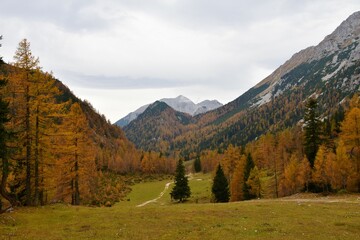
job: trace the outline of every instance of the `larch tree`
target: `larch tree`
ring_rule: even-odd
[[[56,101],[56,96],[60,95],[59,89],[55,85],[55,80],[51,73],[45,73],[36,68],[34,76],[35,76],[31,86],[30,91],[32,97],[31,102],[31,113],[32,133],[34,157],[34,205],[38,205],[39,203],[44,204],[45,181],[46,175],[45,173],[47,168],[46,166],[54,165],[54,155],[51,148],[50,140],[55,135],[56,123],[55,119],[59,119],[63,116],[62,112],[67,103],[58,104]]]
[[[340,140],[337,145],[336,151],[336,155],[329,163],[327,168],[331,173],[330,177],[330,181],[332,188],[336,190],[347,189],[349,180],[354,176],[354,172],[353,165],[346,151],[346,147],[343,141],[341,140]]]
[[[299,165],[298,173],[297,177],[299,182],[302,183],[303,188],[307,193],[309,190],[309,185],[311,181],[311,169],[310,164],[308,160],[305,156],[301,161]]]
[[[39,67],[39,59],[34,57],[30,49],[30,44],[27,39],[23,39],[19,44],[14,56],[15,64],[14,64],[18,69],[18,73],[21,83],[22,90],[24,101],[24,106],[25,110],[24,119],[25,126],[24,127],[24,145],[26,150],[25,161],[26,169],[25,192],[25,205],[33,205],[31,179],[31,161],[32,157],[31,144],[32,140],[31,131],[31,100],[30,85],[34,78],[34,74],[35,70]]]
[[[72,127],[70,128],[71,132],[70,137],[72,141],[70,141],[71,145],[69,149],[72,153],[71,155],[72,175],[71,179],[72,201],[72,205],[79,205],[81,200],[80,195],[80,191],[82,190],[84,196],[91,194],[91,181],[96,175],[95,157],[94,148],[95,147],[93,143],[89,137],[90,136],[89,127],[85,116],[79,104],[76,103],[72,105],[70,112]]]
[[[10,166],[9,159],[9,148],[7,143],[11,135],[6,125],[10,121],[9,114],[10,112],[9,107],[9,103],[4,100],[2,95],[1,88],[5,86],[6,82],[3,78],[0,81],[0,161],[2,169],[1,172],[0,195],[8,201],[12,206],[17,205],[17,201],[7,192],[7,181],[10,171],[9,164]],[[1,198],[0,200],[0,213],[2,210]]]
[[[321,143],[321,124],[317,111],[317,100],[313,98],[310,98],[307,103],[304,118],[304,137],[305,137],[304,141],[305,153],[309,161],[312,168],[314,167],[314,163],[317,152]]]
[[[230,185],[230,191],[231,195],[230,197],[230,201],[239,201],[244,199],[244,196],[243,187],[245,183],[244,182],[244,169],[246,161],[246,156],[244,155],[242,155],[240,160],[238,161],[231,180]]]
[[[179,202],[182,202],[191,196],[191,191],[189,186],[188,185],[188,179],[185,174],[185,167],[181,158],[178,162],[175,173],[174,186],[170,194],[171,198],[177,200],[179,200]]]
[[[350,154],[350,158],[353,163],[356,173],[357,191],[360,192],[360,108],[354,106],[346,115],[344,120],[341,126],[341,131],[340,138],[344,143],[346,147]],[[356,102],[353,99],[352,102]]]
[[[223,170],[220,164],[219,164],[216,171],[216,174],[213,180],[212,191],[212,193],[214,197],[214,201],[217,202],[228,202],[230,198],[230,194],[228,182]]]
[[[328,192],[329,188],[328,189],[329,183],[329,178],[328,173],[326,167],[328,159],[328,154],[326,150],[325,146],[321,145],[316,155],[313,170],[312,179],[316,185],[317,184],[324,192]]]
[[[95,160],[96,150],[94,142],[91,138],[91,131],[85,115],[79,103],[75,103],[71,105],[70,111],[67,116],[64,117],[64,124],[60,126],[59,132],[61,132],[63,136],[58,144],[59,148],[58,159],[56,162],[57,174],[57,189],[56,198],[69,202],[73,205],[78,205],[82,202],[91,201],[92,194],[94,191],[93,187],[97,185],[93,183],[97,181],[97,172]]]
[[[262,193],[261,175],[261,173],[259,169],[258,169],[256,165],[254,168],[252,168],[247,181],[246,183],[248,186],[248,188],[249,194],[257,198],[259,198],[262,196],[261,191]]]

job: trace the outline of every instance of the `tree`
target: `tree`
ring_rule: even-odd
[[[213,181],[212,190],[213,195],[215,199],[215,202],[228,202],[230,198],[229,185],[222,168],[220,164],[219,164],[217,169],[216,174]]]
[[[328,175],[329,175],[332,188],[336,190],[345,189],[347,189],[349,180],[354,176],[354,171],[353,166],[346,151],[346,147],[343,141],[341,140],[340,140],[336,149],[336,157],[331,160],[333,161],[328,161],[327,167]]]
[[[249,190],[250,188],[250,187],[247,183],[248,180],[250,175],[251,170],[255,167],[255,165],[253,161],[252,157],[250,153],[248,153],[246,160],[245,166],[244,169],[244,179],[243,190],[243,194],[244,200],[248,200],[254,197],[255,196],[251,194]]]
[[[351,104],[354,106],[346,115],[344,120],[341,126],[341,131],[340,138],[344,143],[346,147],[350,154],[350,158],[353,163],[355,167],[356,174],[357,176],[355,182],[357,182],[357,191],[360,191],[360,110],[355,103],[359,101],[359,97],[355,96],[352,100]]]
[[[246,183],[248,187],[248,190],[249,194],[255,197],[260,198],[261,196],[261,192],[262,188],[261,183],[261,174],[258,168],[255,166],[256,167],[252,168],[248,179]]]
[[[240,160],[238,161],[232,177],[230,183],[230,192],[231,194],[230,201],[239,201],[244,199],[243,187],[245,183],[244,182],[244,168],[246,161],[246,156],[244,155],[242,155]]]
[[[305,153],[309,161],[312,168],[314,167],[314,163],[317,152],[321,143],[321,137],[320,139],[321,131],[321,123],[317,114],[317,100],[313,98],[310,98],[307,103],[304,118],[304,125],[305,137],[304,141]]]
[[[181,202],[185,202],[183,201],[190,197],[191,193],[190,188],[188,185],[188,179],[185,175],[185,166],[183,165],[183,161],[180,159],[178,162],[175,173],[174,186],[170,194],[172,199],[178,200]]]
[[[200,172],[201,170],[201,165],[200,156],[198,155],[195,160],[194,163],[194,169],[196,173]]]
[[[312,177],[314,182],[315,183],[320,187],[321,187],[323,192],[328,192],[329,180],[328,172],[327,171],[326,167],[328,160],[329,162],[329,157],[325,147],[324,145],[320,146],[315,159]]]
[[[15,65],[18,69],[20,78],[22,83],[22,90],[25,102],[25,115],[24,120],[25,124],[24,131],[25,135],[24,136],[25,140],[24,145],[26,149],[25,161],[26,167],[26,183],[25,190],[26,198],[25,205],[32,205],[32,199],[31,176],[31,160],[32,156],[31,151],[31,141],[32,143],[31,134],[31,127],[30,123],[31,113],[31,107],[30,100],[31,102],[30,87],[31,81],[33,80],[33,76],[34,70],[38,68],[39,63],[39,59],[34,57],[30,49],[30,44],[27,39],[23,39],[19,44],[14,56]]]
[[[7,185],[7,181],[10,171],[9,166],[9,162],[8,158],[9,156],[9,152],[7,144],[7,142],[11,135],[9,131],[6,127],[6,124],[10,121],[9,114],[9,106],[8,102],[4,101],[1,92],[0,93],[0,157],[0,161],[2,168],[1,174],[2,174],[0,185],[0,195],[10,202],[11,205],[17,205],[17,204],[16,200],[12,198],[9,194],[6,189]],[[0,80],[0,88],[4,86],[5,86],[6,82],[5,80]],[[1,203],[1,199],[0,201],[0,213],[2,209]]]

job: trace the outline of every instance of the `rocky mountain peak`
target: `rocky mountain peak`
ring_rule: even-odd
[[[347,69],[360,59],[360,11],[354,13],[344,21],[329,35],[324,38],[318,45],[309,47],[295,54],[288,60],[271,74],[254,87],[256,89],[264,89],[259,92],[252,103],[255,105],[261,105],[270,101],[272,97],[277,96],[293,86],[294,82],[290,83],[286,81],[284,77],[303,64],[310,64],[321,60],[327,62],[322,73],[318,72],[317,75],[325,74],[321,77],[324,81],[334,76],[338,73]],[[298,85],[301,80],[299,77],[296,84]],[[330,60],[326,58],[332,58]]]
[[[192,116],[208,112],[224,105],[216,100],[206,100],[196,104],[188,98],[182,95],[180,95],[175,98],[164,98],[157,101],[165,103],[176,111],[189,114]],[[127,125],[134,120],[148,108],[150,104],[148,104],[141,107],[135,111],[130,113],[126,116],[115,123],[117,126],[123,127]]]

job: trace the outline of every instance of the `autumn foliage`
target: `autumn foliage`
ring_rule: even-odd
[[[13,205],[18,203],[22,205],[41,205],[57,201],[67,202],[75,205],[82,204],[102,204],[106,201],[119,201],[125,184],[120,183],[116,184],[106,177],[110,172],[119,173],[174,173],[176,161],[174,157],[165,156],[159,153],[151,152],[140,153],[126,138],[122,130],[114,126],[95,110],[88,101],[82,101],[73,95],[69,89],[56,79],[52,74],[41,69],[39,59],[33,56],[30,47],[30,43],[25,39],[20,42],[12,64],[0,64],[0,79],[6,79],[6,84],[2,84],[0,91],[4,109],[4,132],[12,133],[11,137],[3,137],[6,154],[6,158],[1,156],[1,166],[3,170],[1,174],[2,198],[6,199]]]

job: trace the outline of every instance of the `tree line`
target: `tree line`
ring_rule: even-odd
[[[125,188],[123,183],[117,183],[107,178],[109,171],[117,173],[134,173],[139,172],[147,174],[160,173],[173,173],[175,169],[175,159],[158,153],[150,152],[139,152],[126,138],[121,129],[112,125],[102,116],[95,111],[89,102],[77,99],[68,88],[55,79],[52,73],[43,71],[38,58],[34,56],[30,48],[30,42],[24,38],[19,44],[14,56],[14,63],[6,64],[0,59],[0,175],[1,179],[0,188],[0,204],[4,199],[13,206],[21,205],[34,206],[60,201],[70,203],[74,205],[85,204],[100,204],[109,199],[109,195],[117,196],[110,201],[119,201],[120,192]]]
[[[346,113],[341,106],[338,113],[321,120],[317,109],[317,101],[312,98],[307,101],[304,119],[296,127],[272,134],[268,133],[242,147],[230,145],[223,151],[217,149],[203,151],[195,162],[203,172],[218,172],[220,166],[229,185],[229,201],[245,200],[253,198],[264,198],[281,197],[304,191],[319,192],[360,192],[360,175],[359,171],[360,155],[360,99],[358,95],[354,95],[348,104]]]

